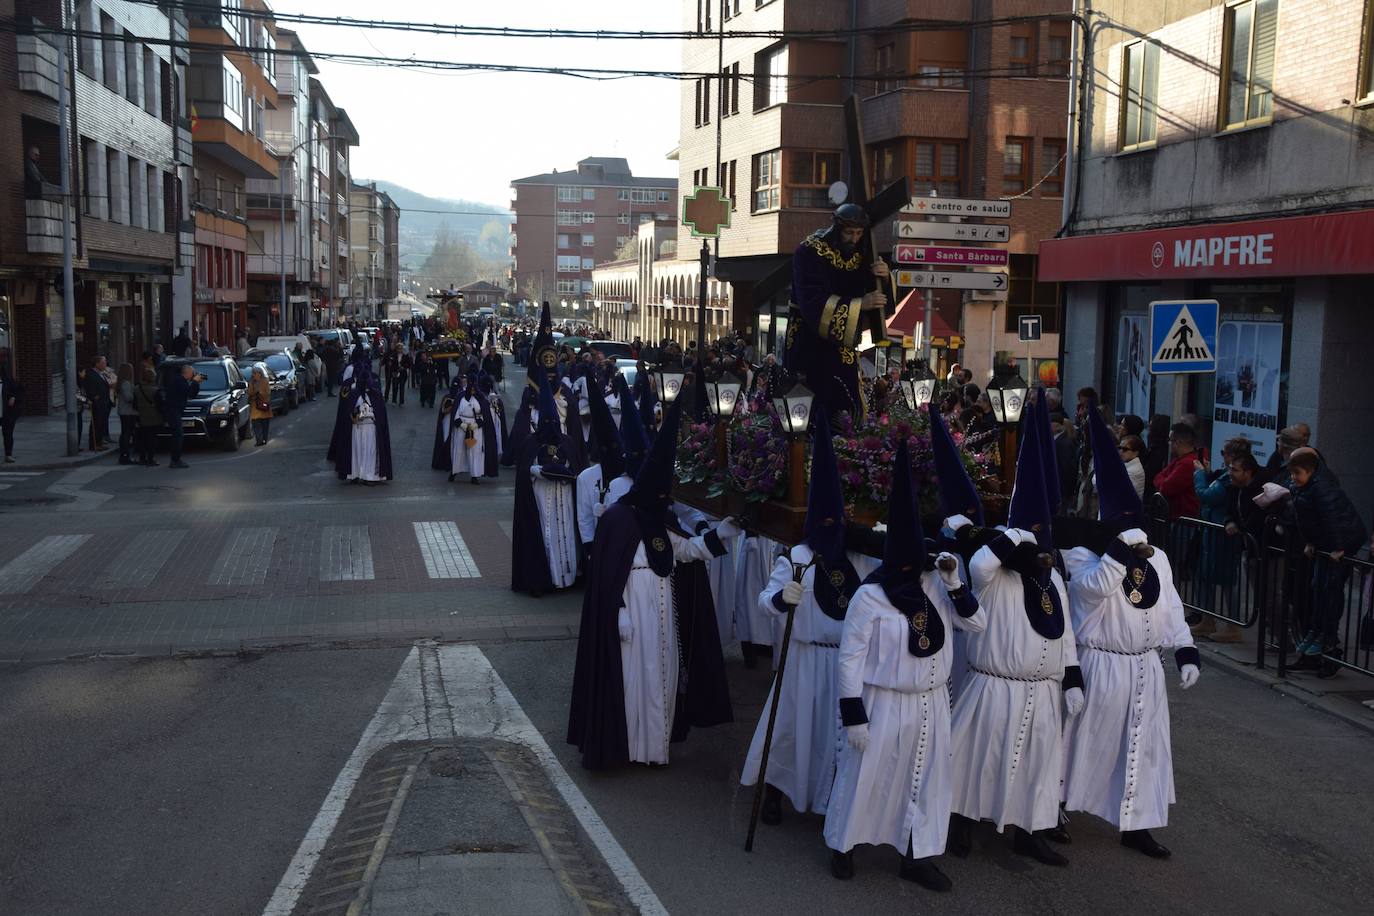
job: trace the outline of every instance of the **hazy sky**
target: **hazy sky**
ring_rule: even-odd
[[[597,82],[563,76],[391,69],[318,61],[321,80],[335,103],[346,108],[362,139],[352,158],[354,177],[389,180],[426,194],[508,205],[511,179],[572,167],[586,156],[624,156],[636,174],[676,177],[676,164],[664,158],[677,143],[679,97],[676,82],[659,79],[631,79]],[[282,23],[299,34],[309,50],[476,62],[515,62],[543,66],[679,69],[682,54],[678,41],[572,41],[554,38],[454,38],[384,30]],[[381,3],[358,0],[276,0],[276,12],[467,25],[592,29],[679,30],[681,11],[679,0],[493,0],[391,0]]]

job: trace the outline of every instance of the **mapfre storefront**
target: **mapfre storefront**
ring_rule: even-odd
[[[1179,415],[1193,412],[1205,419],[1213,452],[1226,439],[1239,434],[1250,439],[1261,462],[1270,454],[1278,428],[1301,420],[1313,426],[1314,440],[1362,507],[1374,506],[1374,464],[1367,460],[1368,443],[1374,440],[1374,402],[1366,393],[1374,345],[1374,209],[1071,237],[1044,241],[1040,247],[1039,280],[1067,284],[1062,372],[1067,393],[1092,385],[1118,413]],[[1150,376],[1148,303],[1176,299],[1216,299],[1221,306],[1215,375]]]

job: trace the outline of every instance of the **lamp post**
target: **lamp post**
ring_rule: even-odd
[[[783,429],[789,440],[789,469],[788,504],[795,508],[804,506],[806,498],[805,461],[805,437],[809,427],[814,399],[814,393],[798,382],[782,395],[772,398]]]
[[[993,408],[994,417],[1003,428],[1001,466],[1004,489],[1007,494],[1011,493],[1015,479],[1017,439],[1017,427],[1020,422],[1028,391],[1028,384],[1020,375],[1002,373],[988,383],[986,391]]]
[[[707,407],[716,420],[715,440],[718,466],[724,468],[728,460],[726,437],[726,428],[738,402],[742,384],[739,379],[726,372],[718,379],[706,382]],[[705,371],[703,367],[695,371]]]
[[[685,375],[683,372],[660,367],[652,373],[660,397],[665,407],[675,401],[681,389]]]

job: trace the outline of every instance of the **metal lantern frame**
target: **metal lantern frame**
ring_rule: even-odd
[[[659,398],[664,405],[670,404],[676,400],[680,393],[686,374],[679,370],[666,369],[661,367],[651,373],[657,386]]]
[[[803,384],[797,383],[782,395],[772,398],[785,434],[796,437],[805,435],[809,429],[814,403],[814,393]]]
[[[707,407],[711,414],[718,418],[727,418],[734,414],[744,384],[736,377],[730,373],[726,373],[716,380],[706,382],[707,398]]]
[[[988,385],[986,391],[992,406],[994,415],[997,421],[1004,426],[1015,427],[1020,423],[1029,391],[1029,384],[1018,374],[996,376]]]

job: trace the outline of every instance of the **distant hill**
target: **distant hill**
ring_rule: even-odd
[[[446,228],[448,238],[465,242],[483,259],[504,265],[509,263],[509,234],[510,212],[502,207],[472,201],[431,197],[388,181],[376,180],[377,188],[386,192],[401,210],[400,223],[399,253],[401,265],[417,269],[432,254],[436,241]]]

